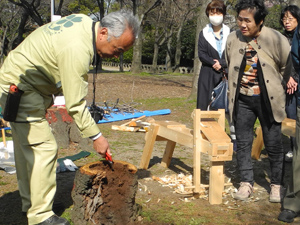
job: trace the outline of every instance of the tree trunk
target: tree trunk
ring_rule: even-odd
[[[131,72],[137,74],[135,73],[140,73],[142,68],[141,69],[142,61],[142,47],[143,43],[142,36],[142,30],[143,28],[141,24],[138,34],[138,37],[135,42],[133,48],[133,57],[132,61]]]
[[[181,36],[183,25],[183,23],[181,23],[179,28],[178,29],[176,36],[176,48],[174,62],[175,60],[174,72],[179,72],[180,61],[182,53],[181,48]]]
[[[27,21],[29,17],[29,15],[27,11],[25,9],[24,12],[22,14],[21,21],[18,28],[18,35],[12,43],[12,48],[10,49],[13,49],[19,45],[24,39],[23,35],[25,30],[25,26]]]
[[[156,73],[157,71],[157,63],[158,57],[159,47],[157,42],[155,40],[154,47],[153,58],[152,62],[152,66],[151,71],[152,73]]]
[[[171,51],[172,33],[172,28],[169,33],[166,34],[168,35],[167,42],[167,48],[166,63],[166,70],[169,72],[173,72],[172,70]]]
[[[140,22],[141,20],[140,28],[138,33],[138,37],[133,47],[133,56],[131,70],[132,73],[140,73],[142,70],[142,56],[143,34],[143,26],[144,22],[143,22],[149,12],[153,10],[161,4],[161,0],[156,0],[146,11],[142,12],[139,13],[139,9],[137,0],[132,0],[133,4],[133,14],[136,15],[140,15]]]
[[[151,71],[152,73],[156,73],[157,71],[157,62],[158,58],[159,46],[159,36],[158,38],[159,34],[158,28],[156,25],[155,29],[155,33],[154,35],[155,39],[153,49],[154,49],[153,53],[152,62],[152,66]]]
[[[120,61],[119,67],[119,71],[122,72],[124,71],[123,64],[123,52],[122,52],[119,57]]]
[[[192,87],[191,93],[189,97],[188,98],[189,100],[193,99],[197,99],[197,87],[200,70],[202,64],[198,56],[198,43],[199,35],[202,29],[204,28],[208,21],[207,17],[205,13],[206,8],[207,4],[211,1],[205,0],[202,5],[200,9],[199,16],[197,19],[196,37],[195,40],[195,48],[194,67],[194,71]]]
[[[76,173],[74,181],[74,186],[71,194],[74,204],[72,212],[72,222],[75,224],[85,225],[100,224],[134,224],[137,213],[137,206],[135,202],[136,191],[138,187],[137,174],[136,176],[137,168],[133,165],[125,162],[114,160],[113,167],[113,172],[106,160],[89,163],[79,169]]]
[[[5,43],[7,30],[8,30],[8,27],[6,27],[4,32],[3,35],[3,39],[1,43],[1,48],[0,63],[0,68],[2,64],[3,64],[4,60]]]
[[[140,73],[142,70],[142,48],[143,42],[142,38],[143,26],[143,20],[144,14],[142,14],[140,18],[141,24],[140,22],[140,27],[138,32],[138,36],[133,46],[133,55],[131,68],[131,72],[134,73]],[[133,4],[133,14],[136,16],[138,16],[139,12],[138,7],[137,0],[132,0]]]

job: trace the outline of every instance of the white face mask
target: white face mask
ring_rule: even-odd
[[[220,26],[218,25],[222,24],[223,20],[223,15],[216,15],[214,16],[209,16],[210,23],[215,26]]]

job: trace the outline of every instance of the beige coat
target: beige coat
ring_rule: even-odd
[[[286,84],[290,76],[292,68],[292,63],[290,55],[290,46],[287,38],[278,32],[270,28],[263,26],[260,34],[257,39],[258,46],[273,59],[278,67],[278,69],[274,68],[267,60],[263,58],[258,54],[258,58],[261,66],[268,96],[272,110],[273,116],[276,122],[281,122],[286,117],[285,108]],[[229,92],[228,96],[229,100],[229,105],[230,117],[232,121],[237,90],[240,68],[245,52],[245,50],[247,43],[240,31],[239,30],[231,33],[228,37],[225,51],[225,55],[228,66],[228,72]]]

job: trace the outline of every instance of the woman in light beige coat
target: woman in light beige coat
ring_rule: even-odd
[[[288,40],[278,32],[263,25],[267,11],[262,0],[240,0],[236,6],[236,10],[238,15],[237,19],[239,30],[231,33],[228,38],[225,52],[228,65],[229,97],[229,108],[231,120],[233,121],[236,130],[237,144],[237,150],[236,155],[241,182],[238,192],[234,194],[234,199],[245,200],[253,194],[254,177],[251,157],[251,153],[253,138],[253,129],[257,118],[259,119],[263,132],[264,143],[270,163],[271,169],[271,181],[270,202],[280,202],[282,186],[284,153],[281,138],[281,122],[286,117],[285,108],[285,97],[287,83],[291,73],[292,63],[290,57],[290,46]],[[289,85],[288,86],[292,91],[296,88]]]

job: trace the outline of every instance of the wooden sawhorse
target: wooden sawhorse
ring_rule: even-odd
[[[146,169],[148,168],[155,141],[167,141],[165,151],[161,162],[162,166],[169,167],[176,143],[189,147],[193,149],[193,188],[195,194],[200,193],[201,188],[206,186],[201,184],[201,152],[209,155],[210,165],[209,192],[209,200],[210,204],[222,204],[222,194],[224,190],[224,161],[228,161],[232,160],[233,146],[229,137],[225,131],[225,110],[211,111],[202,111],[198,109],[195,109],[192,114],[193,122],[193,130],[188,128],[184,125],[173,121],[156,121],[152,123],[149,130],[146,134],[145,140],[146,140],[140,164],[140,169]]]
[[[256,133],[256,137],[253,142],[252,148],[251,157],[256,160],[260,158],[260,155],[264,145],[263,140],[263,136],[261,126],[257,127],[255,133]],[[288,118],[285,118],[282,122],[281,132],[285,135],[293,137],[295,137],[296,131],[296,120]]]

